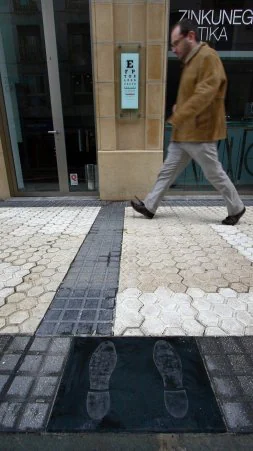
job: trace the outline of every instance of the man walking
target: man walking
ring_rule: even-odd
[[[176,104],[173,108],[173,112],[168,121],[173,126],[171,141],[168,149],[168,153],[154,186],[142,203],[138,198],[138,202],[130,201],[134,210],[150,219],[154,216],[159,204],[167,190],[192,159],[200,165],[206,178],[224,198],[229,215],[221,222],[226,225],[235,225],[244,213],[246,209],[233,184],[227,175],[218,159],[217,148],[217,141],[226,138],[226,126],[224,102],[225,98],[227,83],[226,75],[221,61],[216,51],[210,48],[208,44],[200,42],[197,27],[190,21],[186,19],[174,25],[171,34],[171,48],[184,65],[180,81]]]

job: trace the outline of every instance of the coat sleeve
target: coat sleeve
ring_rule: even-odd
[[[213,54],[210,54],[203,58],[199,71],[200,71],[196,85],[193,93],[185,103],[179,107],[177,106],[176,112],[167,121],[172,124],[176,128],[177,128],[188,119],[195,117],[211,104],[217,94],[222,83],[226,81],[226,77],[219,57]]]

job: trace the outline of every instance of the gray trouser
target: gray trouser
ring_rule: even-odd
[[[217,148],[216,142],[198,143],[200,142],[171,142],[168,149],[168,154],[161,169],[157,179],[151,191],[144,200],[144,204],[150,212],[155,213],[163,197],[167,190],[192,159],[194,159],[200,166],[206,178],[224,198],[228,211],[228,215],[233,215],[237,214],[243,209],[244,205],[237,192],[233,184],[227,175],[218,159]]]

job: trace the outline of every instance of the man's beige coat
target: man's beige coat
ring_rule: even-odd
[[[212,49],[205,43],[201,43],[197,50],[189,60],[185,63],[181,77],[177,98],[175,113],[169,118],[168,122],[172,124],[173,128],[171,140],[179,142],[207,142],[220,140],[226,138],[226,125],[224,101],[226,93],[227,81],[226,75],[221,61],[216,51]]]

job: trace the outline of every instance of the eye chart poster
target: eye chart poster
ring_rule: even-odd
[[[121,109],[139,109],[139,53],[122,53],[121,56]]]

